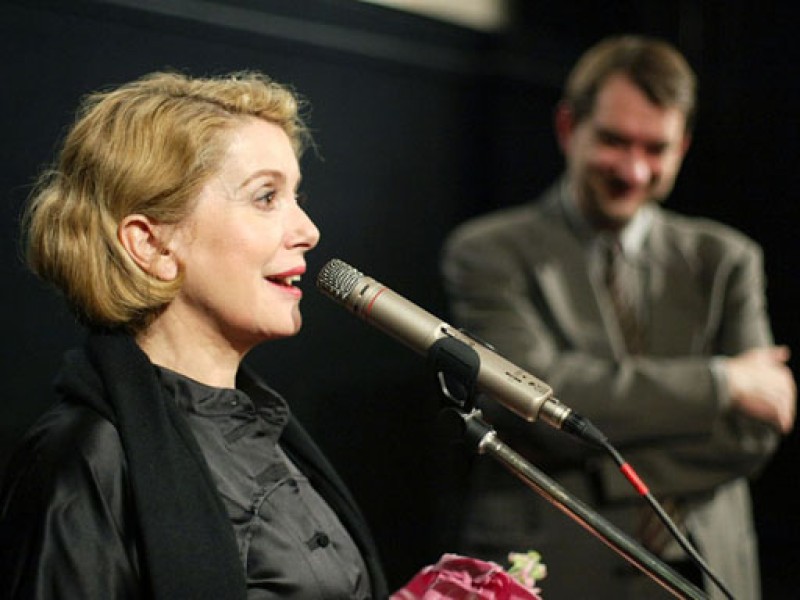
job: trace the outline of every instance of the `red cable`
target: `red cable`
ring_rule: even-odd
[[[623,463],[620,467],[620,469],[623,474],[631,483],[641,496],[646,496],[649,494],[649,490],[645,483],[641,479],[632,467],[627,463]]]

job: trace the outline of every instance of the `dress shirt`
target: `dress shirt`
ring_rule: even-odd
[[[618,242],[621,248],[623,275],[621,279],[625,284],[626,304],[634,308],[638,323],[647,324],[649,309],[646,290],[648,283],[647,254],[646,241],[652,225],[652,207],[646,204],[636,213],[631,221],[618,233],[603,232],[595,230],[579,210],[566,181],[562,181],[560,188],[560,202],[568,222],[585,244],[588,268],[592,277],[598,285],[602,286],[606,267],[609,246]]]

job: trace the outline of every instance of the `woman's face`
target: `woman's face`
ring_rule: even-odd
[[[184,284],[169,309],[202,339],[220,339],[245,352],[261,341],[295,335],[299,330],[302,322],[299,305],[303,292],[295,285],[306,270],[304,255],[319,241],[319,231],[298,203],[296,196],[301,177],[298,162],[287,134],[277,125],[260,119],[250,118],[230,133],[230,145],[218,173],[206,183],[190,216],[179,227],[170,245],[184,273]]]

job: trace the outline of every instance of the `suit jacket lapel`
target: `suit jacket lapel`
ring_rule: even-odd
[[[537,247],[547,248],[547,253],[535,262],[535,275],[541,287],[542,293],[556,321],[576,348],[602,356],[621,358],[626,354],[624,343],[608,294],[601,282],[594,282],[588,270],[585,243],[566,220],[555,188],[548,193],[541,206],[544,227],[532,234],[539,237]],[[704,353],[710,342],[707,330],[710,299],[705,297],[692,251],[666,235],[666,224],[662,209],[656,207],[652,228],[641,258],[647,283],[645,345],[648,354],[666,356],[682,355],[687,352]]]
[[[546,226],[535,234],[544,238],[539,246],[547,249],[547,254],[536,262],[536,275],[547,303],[556,321],[576,348],[602,356],[619,356],[623,351],[624,343],[613,315],[613,310],[605,290],[600,288],[591,278],[588,268],[584,243],[567,221],[560,204],[557,190],[551,190],[541,207]]]
[[[678,243],[669,240],[665,233],[666,224],[660,209],[656,214],[645,253],[648,265],[649,318],[647,325],[647,346],[651,354],[668,356],[681,355],[688,353],[703,353],[708,343],[707,328],[709,299],[704,296],[695,265],[696,257]]]

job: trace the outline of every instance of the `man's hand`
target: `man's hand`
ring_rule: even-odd
[[[796,412],[796,385],[790,369],[786,365],[790,355],[788,347],[782,346],[764,348],[757,348],[727,359],[724,362],[728,385],[733,408],[751,417],[768,423],[776,427],[781,433],[786,434],[793,428]]]

